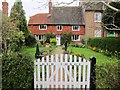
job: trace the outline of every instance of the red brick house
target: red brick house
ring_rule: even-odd
[[[28,25],[29,29],[34,35],[36,39],[41,41],[44,40],[44,36],[45,34],[50,32],[56,35],[57,45],[61,45],[61,34],[64,33],[71,32],[72,34],[72,42],[76,43],[81,42],[81,41],[83,38],[85,34],[85,27],[83,15],[83,9],[80,7],[52,7],[52,2],[49,2],[49,13],[40,13],[30,17],[30,19]]]

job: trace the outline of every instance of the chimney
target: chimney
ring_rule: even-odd
[[[52,11],[52,2],[53,1],[49,0],[49,11],[50,15]]]
[[[8,15],[8,2],[7,4],[6,0],[4,0],[2,3],[2,8],[3,12],[7,17]]]

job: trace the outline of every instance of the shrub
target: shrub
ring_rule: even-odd
[[[37,42],[35,38],[32,34],[29,34],[25,39],[25,45],[28,46],[34,46]]]
[[[116,62],[114,63],[109,62],[104,64],[100,66],[97,66],[96,69],[96,75],[97,73],[96,78],[96,82],[97,88],[119,88],[120,86],[119,87],[120,83],[120,80],[119,82],[120,78],[120,68],[119,68],[117,63]],[[120,61],[117,62],[120,63]]]
[[[46,37],[45,43],[50,43],[50,38],[55,38],[55,35],[51,32],[45,34],[45,39]]]
[[[51,38],[50,41],[50,43],[56,45],[57,43],[56,38]]]
[[[81,43],[76,43],[78,44],[70,44],[70,46],[74,47],[85,48],[85,45]]]
[[[67,42],[69,45],[72,40],[71,37],[72,37],[72,33],[71,32],[69,33],[62,33],[61,36],[61,43],[62,45],[65,44],[66,39],[67,41]]]
[[[20,53],[17,52],[15,53],[4,54],[2,58],[2,87],[5,89],[16,89],[14,88],[18,89],[22,88],[31,89],[32,85],[32,83],[31,83],[33,78],[34,72],[34,67],[33,63],[32,58],[30,55],[26,54],[27,55]]]
[[[120,37],[118,38],[112,38],[105,37],[101,38],[90,38],[88,41],[88,45],[92,47],[95,47],[99,50],[104,50],[104,54],[108,55],[109,56],[113,55],[120,56],[119,51],[120,53]],[[116,52],[117,52],[117,53],[116,54]],[[114,55],[114,53],[115,53],[115,54]]]

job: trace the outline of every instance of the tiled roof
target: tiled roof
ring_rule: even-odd
[[[83,16],[82,8],[80,7],[53,7],[52,14],[52,23],[55,24],[83,24],[84,23]]]
[[[47,13],[41,13],[37,14],[33,16],[30,17],[29,24],[44,24],[49,23],[49,19],[48,21],[49,17],[49,14]]]
[[[81,7],[53,7],[52,10],[52,14],[46,13],[47,14],[42,14],[40,13],[35,15],[31,17],[30,16],[29,24],[80,24],[78,25],[83,24],[84,24],[83,14],[82,9]]]

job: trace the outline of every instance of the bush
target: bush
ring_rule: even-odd
[[[85,48],[85,45],[81,43],[77,43],[79,44],[70,44],[70,46],[75,47],[81,48]]]
[[[26,54],[27,55],[20,53],[17,52],[15,53],[4,54],[2,58],[2,87],[5,89],[21,89],[19,88],[23,89],[21,88],[31,89],[32,87],[32,81],[34,73],[34,65],[32,59],[32,57],[30,55]]]
[[[101,50],[102,50],[105,52],[103,53],[109,56],[113,55],[120,56],[120,52],[119,54],[120,50],[120,37],[118,38],[112,38],[104,37],[102,38],[92,38],[88,40],[88,44],[90,48],[90,45],[92,47],[96,47],[96,49]],[[100,50],[100,52],[101,52],[101,51]],[[117,53],[116,54],[116,52],[117,52]]]
[[[71,37],[72,37],[72,33],[71,32],[69,33],[62,33],[61,36],[61,44],[64,45],[67,39],[67,42],[69,45],[72,40]]]
[[[45,43],[50,43],[50,38],[55,38],[55,35],[51,32],[45,34],[45,39],[46,37]]]
[[[28,46],[34,46],[37,42],[35,38],[32,34],[29,34],[25,39],[25,45]]]
[[[51,38],[50,41],[50,43],[56,45],[57,43],[56,38]]]
[[[97,73],[96,78],[96,82],[97,88],[120,88],[120,80],[119,82],[120,78],[120,68],[119,68],[117,63],[113,63],[109,62],[104,64],[100,66],[97,66],[96,69],[96,75]],[[117,62],[120,63],[120,61]]]

